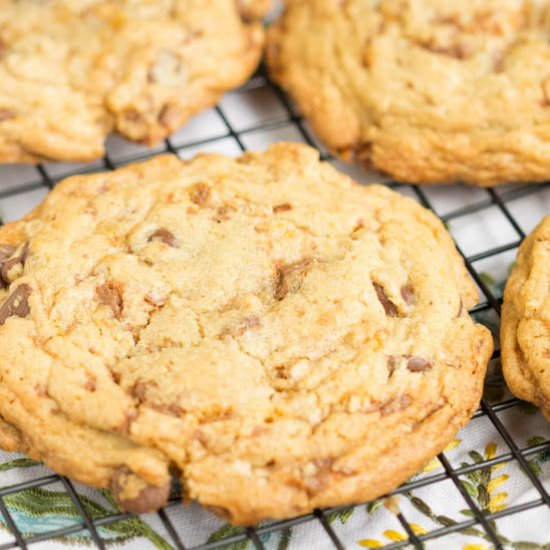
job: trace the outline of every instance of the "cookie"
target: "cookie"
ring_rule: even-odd
[[[548,215],[524,241],[519,250],[516,264],[513,269],[505,289],[502,311],[501,336],[501,358],[504,376],[511,391],[519,398],[537,404],[550,422],[550,330],[548,326],[548,313],[550,309],[550,295],[548,289],[548,281],[550,273],[550,217]]]
[[[472,322],[467,312],[477,301],[477,292],[447,232],[435,216],[413,201],[381,186],[362,187],[320,160],[317,151],[298,144],[278,144],[264,153],[248,153],[237,159],[202,154],[189,163],[167,155],[109,173],[72,177],[56,187],[41,206],[21,221],[0,228],[3,288],[0,292],[0,443],[11,450],[20,449],[69,477],[99,487],[110,487],[123,509],[138,512],[154,511],[167,500],[171,471],[180,475],[186,499],[193,499],[236,524],[251,524],[269,518],[287,518],[321,507],[364,501],[394,489],[443,448],[476,409],[492,344],[488,330]]]
[[[546,181],[550,173],[550,48],[548,40],[550,24],[550,1],[533,2],[522,0],[491,0],[460,2],[448,0],[287,0],[285,13],[269,33],[267,61],[272,77],[292,95],[320,138],[336,153],[387,173],[397,180],[414,183],[440,183],[461,181],[482,186],[490,186],[509,181]]]
[[[245,2],[234,0],[160,0],[153,2],[146,0],[88,1],[60,0],[33,1],[0,0],[0,162],[38,162],[42,160],[87,161],[99,158],[104,154],[104,138],[114,130],[130,140],[147,145],[154,145],[184,124],[190,116],[216,103],[224,92],[245,82],[258,65],[264,43],[264,32],[260,23],[251,21],[268,10],[268,2],[261,2],[254,9]]]

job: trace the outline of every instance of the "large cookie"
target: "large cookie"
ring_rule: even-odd
[[[476,290],[442,223],[415,202],[381,186],[363,188],[318,159],[318,153],[302,145],[280,144],[261,154],[247,154],[236,160],[205,154],[187,163],[169,155],[112,172],[71,178],[57,186],[42,205],[23,220],[0,228],[4,287],[0,292],[0,443],[8,449],[21,449],[61,473],[94,486],[111,487],[123,509],[141,512],[159,508],[167,497],[171,470],[179,472],[186,495],[239,524],[292,516],[320,507],[362,501],[381,495],[404,481],[447,444],[476,408],[492,343],[487,329],[473,323],[466,311],[476,303]]]
[[[525,240],[520,247],[516,264],[506,285],[502,313],[501,338],[503,371],[508,385],[513,393],[522,399],[537,404],[550,422],[550,294],[548,284],[550,277],[550,216],[547,216]]]
[[[268,62],[272,76],[292,94],[320,137],[336,152],[384,171],[403,182],[438,183],[459,180],[484,186],[510,181],[548,180],[550,173],[550,1],[500,0],[287,0],[285,13],[269,33]]]
[[[0,0],[0,162],[35,162],[46,158],[70,161],[96,159],[104,153],[104,138],[113,129],[131,140],[151,146],[179,127],[194,113],[215,103],[224,92],[243,83],[257,66],[264,43],[264,32],[259,22],[244,23],[241,17],[260,17],[269,7],[265,0],[254,8],[245,0],[148,0]]]

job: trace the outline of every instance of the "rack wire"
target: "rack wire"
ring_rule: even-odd
[[[0,202],[1,224],[17,218],[34,203],[38,203],[59,180],[72,174],[114,169],[126,163],[151,157],[161,151],[189,157],[199,150],[215,150],[237,154],[251,147],[260,147],[272,140],[287,139],[304,142],[321,150],[321,158],[342,165],[322,148],[287,97],[267,77],[261,68],[246,85],[229,95],[217,106],[165,141],[163,145],[152,150],[126,144],[119,138],[109,138],[108,152],[101,161],[87,165],[43,164],[34,167],[0,168]],[[550,440],[526,447],[522,445],[504,423],[499,413],[522,406],[520,401],[510,396],[495,403],[484,398],[473,420],[483,418],[489,422],[493,431],[505,442],[508,452],[471,464],[458,466],[444,453],[439,456],[442,472],[415,478],[394,491],[391,495],[407,495],[420,488],[431,487],[436,490],[449,481],[461,495],[471,512],[468,518],[462,521],[450,521],[426,533],[417,533],[401,511],[396,517],[407,536],[402,540],[394,541],[384,546],[387,550],[407,547],[422,549],[431,541],[437,540],[440,549],[453,533],[462,533],[474,527],[481,530],[486,541],[496,548],[504,548],[504,543],[495,529],[496,522],[501,518],[515,516],[519,519],[530,510],[542,507],[550,508],[549,479],[541,479],[529,463],[532,457],[544,452],[550,452]],[[0,550],[31,548],[41,542],[55,540],[87,530],[92,546],[102,549],[111,544],[102,535],[102,528],[132,518],[127,514],[114,512],[96,519],[89,513],[73,483],[68,479],[49,473],[15,485],[0,487],[0,513],[13,536],[13,541],[0,544]],[[507,256],[513,257],[526,232],[514,211],[517,204],[529,197],[543,202],[549,198],[550,184],[507,186],[493,190],[462,188],[460,192],[469,195],[466,203],[442,213],[439,205],[440,189],[407,185],[392,181],[384,181],[391,187],[414,198],[452,227],[459,221],[466,228],[468,218],[496,208],[503,222],[496,230],[504,241],[473,253],[462,249],[461,239],[456,239],[458,248],[465,260],[468,269],[481,291],[482,301],[471,313],[500,316],[502,298],[483,275],[479,266],[485,262]],[[178,495],[174,495],[166,508],[158,512],[158,519],[164,527],[169,545],[179,550],[206,550],[247,543],[250,548],[265,549],[264,536],[308,524],[317,526],[336,550],[347,548],[340,534],[330,520],[333,514],[344,512],[352,507],[317,510],[311,514],[286,521],[279,521],[245,529],[220,540],[195,544],[186,543],[185,535],[170,516],[170,508],[181,506]],[[26,537],[6,504],[6,497],[32,489],[42,488],[60,481],[81,518],[72,526]],[[505,463],[515,463],[525,474],[536,495],[534,499],[494,512],[483,510],[470,495],[462,482],[463,476]],[[363,181],[372,179],[355,167],[344,168]],[[238,118],[234,111],[235,103],[240,103],[241,110]],[[494,353],[493,360],[499,361],[499,349]],[[535,220],[529,220],[528,225],[534,225]],[[6,174],[10,182],[4,182]]]

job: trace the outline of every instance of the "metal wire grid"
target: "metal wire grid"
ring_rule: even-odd
[[[444,471],[413,480],[395,490],[392,495],[404,494],[423,487],[436,486],[449,479],[462,496],[472,514],[471,519],[446,525],[424,534],[415,534],[405,516],[399,512],[397,518],[409,539],[392,543],[384,547],[388,550],[411,546],[417,549],[424,549],[424,542],[435,539],[444,544],[446,536],[476,526],[484,531],[487,540],[497,548],[503,548],[503,544],[495,530],[495,520],[514,515],[521,519],[521,513],[539,507],[550,507],[550,494],[528,463],[529,458],[541,452],[550,450],[550,441],[522,449],[496,413],[518,406],[519,400],[512,398],[493,405],[484,398],[474,418],[486,417],[508,446],[509,451],[493,458],[468,466],[454,467],[444,453],[438,456]],[[14,541],[0,544],[0,550],[15,548],[25,549],[43,541],[56,539],[87,530],[94,545],[103,550],[108,542],[101,537],[100,528],[130,518],[130,514],[116,513],[97,519],[91,517],[71,481],[52,473],[20,484],[0,488],[0,512],[14,537]],[[318,146],[308,127],[282,92],[269,81],[264,71],[260,70],[238,93],[246,93],[251,90],[267,91],[277,97],[283,114],[276,119],[252,124],[245,128],[237,129],[222,104],[214,108],[224,127],[219,135],[179,144],[173,137],[165,141],[163,151],[184,155],[192,149],[208,148],[221,140],[230,139],[240,151],[245,151],[247,135],[292,127],[298,133],[300,140],[314,147]],[[491,289],[475,267],[475,263],[517,249],[525,235],[509,208],[511,202],[544,191],[550,184],[533,184],[498,192],[491,189],[480,191],[481,197],[471,204],[456,209],[440,218],[446,223],[494,207],[498,208],[513,230],[515,238],[509,243],[491,248],[470,256],[463,254],[470,273],[486,297],[471,313],[494,311],[499,316],[502,300]],[[31,489],[42,488],[60,480],[81,518],[72,526],[42,534],[25,537],[4,502],[6,496]],[[485,513],[477,505],[461,483],[460,476],[506,462],[515,462],[526,474],[538,497],[531,501],[519,504],[494,513]],[[290,520],[273,522],[265,525],[243,529],[241,533],[218,541],[188,547],[167,512],[170,507],[181,506],[177,494],[158,515],[169,537],[168,542],[179,550],[206,550],[220,548],[230,544],[248,541],[257,549],[265,549],[260,536],[314,521],[336,548],[342,550],[346,546],[328,521],[330,514],[352,508],[351,506],[316,511],[311,514]],[[38,164],[36,177],[16,187],[0,191],[0,201],[38,190],[46,191],[54,187],[58,180],[69,175],[107,169],[111,170],[129,162],[151,157],[158,151],[142,150],[136,154],[115,160],[108,153],[100,163],[75,169],[63,174],[52,174],[51,166]],[[421,204],[435,212],[426,190],[422,187],[406,185],[391,181],[386,184],[398,190],[413,194]],[[331,160],[330,155],[320,150],[323,160]],[[498,349],[492,358],[498,360],[500,353]]]

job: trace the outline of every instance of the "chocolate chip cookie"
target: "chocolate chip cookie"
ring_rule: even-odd
[[[539,181],[548,179],[550,172],[550,45],[550,1],[491,0],[460,2],[445,0],[287,0],[285,14],[270,31],[267,60],[273,78],[291,93],[319,136],[337,153],[381,170],[402,181],[417,183],[439,183],[459,181],[488,187],[505,181]]]
[[[503,371],[508,385],[512,392],[520,398],[537,404],[550,422],[550,330],[548,326],[548,315],[550,311],[550,298],[548,288],[548,282],[550,275],[550,216],[547,216],[525,240],[520,247],[516,263],[506,286],[502,311],[501,338]]]
[[[203,154],[188,163],[168,155],[108,173],[73,177],[59,184],[40,207],[21,221],[1,227],[0,354],[0,446],[25,452],[67,476],[97,487],[110,487],[123,510],[149,512],[165,504],[173,471],[180,475],[185,494],[239,525],[299,515],[318,507],[365,501],[395,488],[443,448],[476,409],[492,343],[488,330],[472,321],[467,312],[477,301],[477,292],[447,232],[436,217],[413,201],[381,186],[362,187],[320,160],[315,150],[296,144],[278,144],[264,153],[248,153],[237,159]]]
[[[243,83],[256,68],[264,45],[264,32],[260,23],[252,20],[267,11],[268,2],[262,2],[253,9],[247,2],[234,0],[156,0],[93,0],[82,2],[67,0],[30,1],[2,0],[0,5],[0,162],[35,162],[46,159],[70,161],[85,161],[99,158],[104,152],[104,139],[113,129],[134,142],[153,145],[181,126],[191,115],[216,103],[224,92]]]

